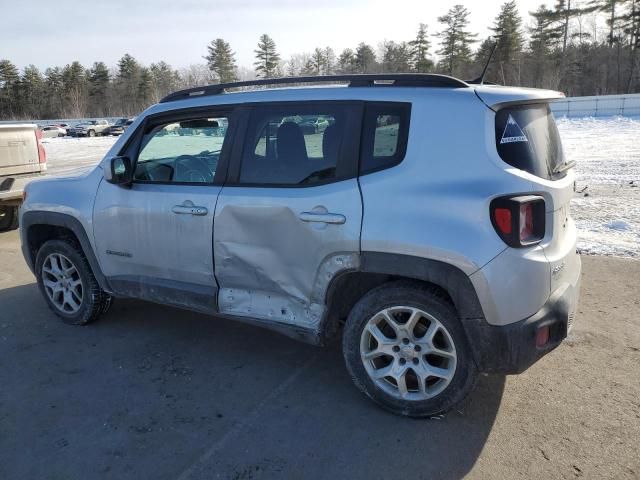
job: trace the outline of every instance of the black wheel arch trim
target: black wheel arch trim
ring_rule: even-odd
[[[484,319],[484,314],[473,284],[467,275],[457,267],[441,261],[408,255],[390,253],[362,251],[361,256],[361,272],[376,273],[401,276],[407,278],[429,282],[440,287],[448,293],[452,300],[461,320],[470,319]]]
[[[26,261],[31,271],[35,273],[35,255],[30,251],[29,244],[29,231],[31,227],[38,225],[44,225],[65,228],[73,232],[79,243],[88,261],[92,271],[101,289],[108,293],[112,292],[110,286],[100,267],[85,229],[78,219],[70,215],[57,212],[39,211],[28,211],[23,214],[21,220],[22,250]]]

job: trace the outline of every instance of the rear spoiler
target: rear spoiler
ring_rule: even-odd
[[[475,87],[475,92],[479,99],[492,110],[496,111],[505,106],[516,104],[524,104],[547,103],[565,97],[564,93],[557,91],[540,89],[517,87],[509,87],[486,85],[487,84]]]

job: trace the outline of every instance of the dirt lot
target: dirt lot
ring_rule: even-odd
[[[469,401],[443,418],[419,421],[400,418],[381,411],[359,395],[351,385],[337,349],[321,350],[254,327],[135,301],[118,301],[105,319],[87,328],[64,326],[48,311],[20,254],[18,235],[14,232],[0,235],[0,479],[31,479],[148,478],[159,479],[225,478],[236,479],[293,478],[469,478],[640,478],[640,297],[639,293],[640,261],[585,256],[582,300],[579,319],[569,341],[518,377],[483,377]]]

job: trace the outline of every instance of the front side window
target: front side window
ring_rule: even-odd
[[[247,133],[239,180],[246,184],[279,185],[308,185],[335,180],[341,176],[340,167],[341,151],[348,136],[346,132],[353,120],[354,111],[347,105],[305,106],[296,107],[259,107],[254,110]]]
[[[145,136],[137,159],[134,180],[142,182],[181,183],[212,183],[214,178],[223,144],[226,136],[228,120],[225,116],[215,118],[198,118],[160,125],[155,128]]]

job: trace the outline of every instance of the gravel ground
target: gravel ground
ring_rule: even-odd
[[[73,327],[61,324],[47,308],[21,256],[17,232],[0,234],[0,479],[162,479],[369,478],[373,479],[494,478],[602,478],[631,479],[640,477],[640,329],[638,285],[639,261],[600,257],[583,257],[583,292],[576,325],[567,342],[521,375],[512,377],[483,376],[471,397],[456,410],[439,419],[411,420],[387,414],[362,397],[351,384],[337,349],[321,350],[254,327],[136,301],[118,301],[106,317],[89,327]]]

